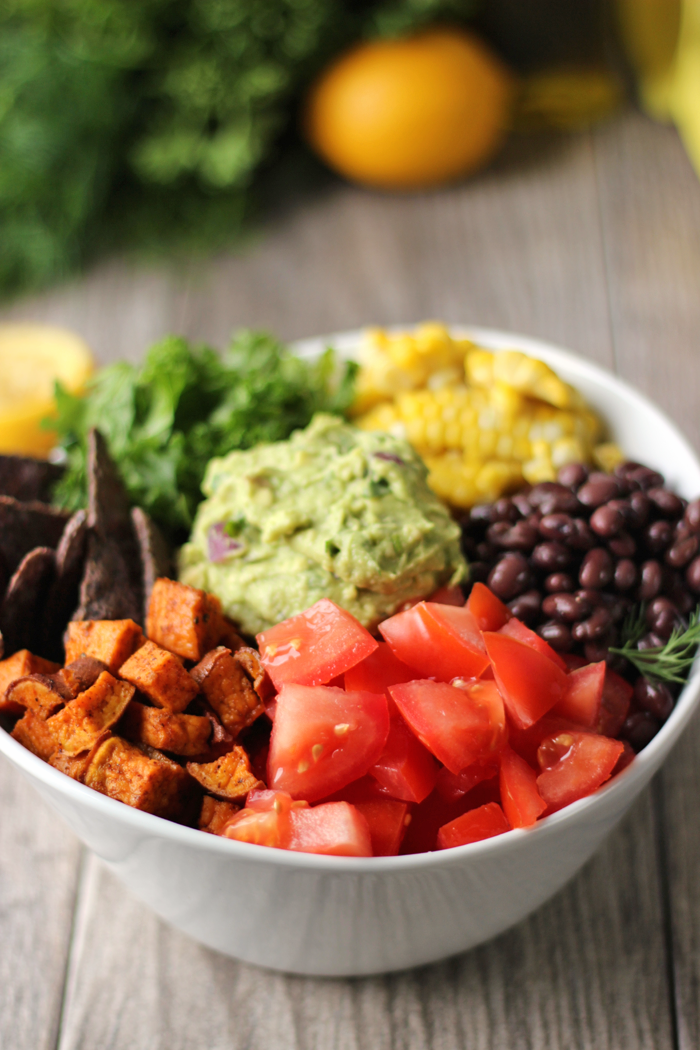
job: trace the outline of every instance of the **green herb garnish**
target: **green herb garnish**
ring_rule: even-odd
[[[339,362],[330,348],[317,361],[300,360],[268,333],[240,332],[222,355],[207,346],[192,346],[180,337],[169,336],[151,348],[141,368],[122,361],[99,371],[83,396],[73,396],[57,385],[58,418],[54,424],[67,460],[67,470],[54,492],[54,501],[70,510],[86,505],[86,441],[89,428],[98,426],[120,471],[132,502],[145,508],[175,543],[185,538],[202,495],[200,485],[209,459],[232,451],[287,438],[293,430],[307,426],[316,411],[342,414],[352,399],[357,365]]]
[[[665,646],[641,650],[636,648],[638,639],[629,638],[620,648],[610,647],[610,652],[623,656],[645,677],[652,681],[684,684],[695,657],[700,641],[700,606],[690,615],[687,628],[675,627]]]

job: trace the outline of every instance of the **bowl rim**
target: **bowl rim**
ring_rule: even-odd
[[[81,784],[49,765],[14,739],[0,725],[0,752],[22,771],[71,800],[124,823],[143,835],[170,839],[175,844],[251,864],[263,862],[298,870],[328,871],[337,874],[378,874],[384,872],[407,872],[467,862],[470,858],[516,849],[528,839],[546,840],[570,823],[584,817],[593,808],[622,791],[633,781],[645,781],[656,771],[683,731],[700,702],[700,654],[666,723],[629,766],[594,793],[567,806],[528,828],[514,829],[494,837],[450,849],[396,856],[363,858],[330,856],[288,851],[228,839],[206,833],[130,807]],[[608,370],[550,342],[498,329],[458,324],[447,326],[453,335],[470,339],[492,350],[517,349],[556,365],[560,364],[588,380],[611,390],[632,408],[650,413],[673,433],[700,474],[700,458],[672,420],[648,398]],[[317,355],[325,346],[332,346],[345,356],[352,356],[364,331],[359,329],[295,341],[291,346],[302,357]],[[387,331],[407,331],[416,325],[387,326]]]

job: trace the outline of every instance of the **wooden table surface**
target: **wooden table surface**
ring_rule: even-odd
[[[562,892],[519,926],[487,945],[438,965],[380,978],[326,981],[269,974],[208,951],[163,924],[127,893],[81,845],[4,760],[0,761],[0,1047],[4,1050],[377,1050],[534,1050],[698,1048],[700,1041],[700,724],[696,719],[656,780],[594,858]],[[657,400],[700,449],[700,185],[673,131],[629,113],[603,128],[553,143],[516,142],[493,170],[458,188],[396,199],[334,184],[315,197],[280,203],[266,230],[242,251],[167,269],[145,269],[122,262],[105,262],[82,279],[1,311],[0,317],[45,320],[73,327],[87,338],[100,360],[138,359],[151,341],[171,330],[221,345],[237,326],[266,326],[287,339],[358,326],[436,318],[498,327],[549,339],[609,367]]]

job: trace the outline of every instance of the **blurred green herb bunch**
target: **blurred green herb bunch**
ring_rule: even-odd
[[[0,295],[6,295],[65,275],[96,251],[129,244],[171,248],[174,244],[208,246],[237,236],[251,212],[262,173],[277,162],[294,134],[296,103],[304,88],[330,57],[361,37],[399,34],[441,17],[459,21],[469,16],[473,0],[164,0],[1,0],[0,5]]]

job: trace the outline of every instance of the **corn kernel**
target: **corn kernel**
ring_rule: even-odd
[[[602,471],[611,472],[626,458],[618,445],[612,442],[606,442],[595,446],[593,450],[592,456],[595,463]]]

